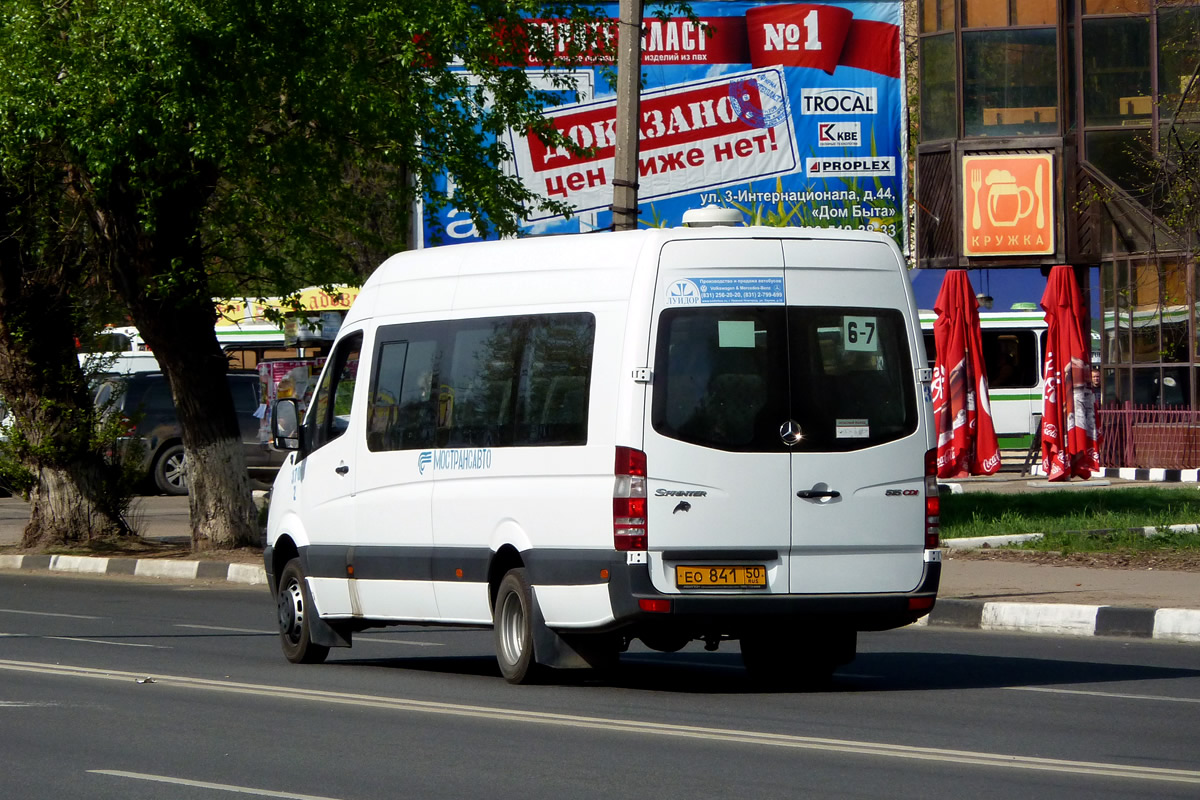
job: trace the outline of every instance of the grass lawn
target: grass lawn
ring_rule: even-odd
[[[1127,532],[1129,528],[1157,527],[1182,524],[1200,524],[1200,490],[1194,487],[1175,488],[1142,488],[1091,490],[1045,490],[1015,494],[969,493],[942,496],[941,501],[941,534],[943,539],[1034,533],[1047,534],[1044,539],[1026,546],[1041,549],[1084,551],[1088,550],[1103,551],[1137,549],[1200,549],[1200,533],[1169,533],[1149,538]],[[1101,535],[1079,533],[1106,529],[1113,533]]]

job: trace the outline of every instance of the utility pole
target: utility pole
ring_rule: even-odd
[[[613,230],[635,230],[638,225],[638,156],[639,150],[641,25],[643,0],[619,0],[617,75],[616,138],[613,184],[614,190],[612,208]]]

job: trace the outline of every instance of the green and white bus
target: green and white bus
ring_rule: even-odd
[[[1002,448],[1028,448],[1040,422],[1043,405],[1043,383],[1042,366],[1045,352],[1047,327],[1042,310],[1034,303],[1015,303],[1009,311],[979,311],[983,352],[989,386],[989,400],[994,426]],[[933,330],[936,314],[931,310],[921,310],[920,318],[929,365],[933,366],[936,354]]]

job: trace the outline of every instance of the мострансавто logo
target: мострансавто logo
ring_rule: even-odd
[[[432,451],[422,451],[418,456],[418,465],[419,473],[423,475],[427,467],[431,467],[436,471],[469,471],[486,470],[492,468],[493,452],[490,448],[473,448],[469,449],[448,449]]]

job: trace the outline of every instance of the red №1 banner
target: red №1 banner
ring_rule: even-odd
[[[881,22],[854,19],[852,11],[841,7],[819,4],[790,4],[777,6],[762,6],[748,10],[746,17],[752,66],[758,67],[774,65],[817,68],[831,75],[838,66],[856,67],[892,77],[899,77],[899,26]]]

